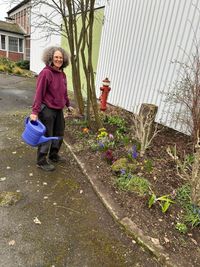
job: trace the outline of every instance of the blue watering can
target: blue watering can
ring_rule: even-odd
[[[50,140],[58,140],[61,138],[57,137],[45,137],[44,135],[46,131],[46,127],[38,120],[34,121],[31,121],[28,116],[25,120],[25,129],[23,133],[22,134],[22,139],[29,145],[34,146],[32,147],[37,146],[42,143],[47,142]]]

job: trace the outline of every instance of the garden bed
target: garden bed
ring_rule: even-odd
[[[119,186],[117,182],[119,175],[112,171],[112,165],[106,157],[105,152],[95,146],[97,136],[95,127],[91,127],[88,131],[85,127],[83,119],[71,115],[66,118],[66,132],[65,137],[68,143],[72,146],[75,153],[81,160],[84,164],[88,173],[96,176],[107,189],[109,193],[119,206],[124,210],[124,214],[132,220],[147,235],[159,241],[159,244],[163,246],[169,255],[175,255],[180,257],[181,266],[200,266],[200,226],[192,227],[190,223],[185,225],[185,212],[184,208],[181,204],[180,200],[188,197],[186,182],[177,175],[176,165],[167,153],[167,147],[176,145],[178,153],[183,157],[184,151],[187,153],[192,153],[192,144],[190,138],[187,136],[165,127],[159,132],[153,141],[151,147],[146,151],[145,155],[142,159],[137,154],[133,161],[138,163],[135,172],[137,176],[145,178],[150,184],[150,193],[146,194],[140,194],[136,191],[131,191]],[[107,117],[123,118],[126,123],[126,129],[124,135],[129,137],[131,121],[131,113],[110,106],[106,112]],[[130,139],[125,138],[122,142],[112,148],[112,155],[115,161],[120,158],[127,157],[134,144],[130,143]],[[151,208],[148,206],[151,193],[159,197],[169,194],[169,198],[175,203],[171,204],[166,212],[162,212],[161,208],[158,202],[153,204]],[[116,133],[121,124],[116,125],[107,122],[104,115],[104,126],[107,132],[113,135],[115,141]]]

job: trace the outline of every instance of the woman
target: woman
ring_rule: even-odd
[[[63,162],[66,160],[58,154],[63,140],[64,133],[65,123],[63,112],[63,108],[66,106],[70,112],[73,109],[70,104],[67,92],[67,85],[66,76],[64,72],[63,73],[63,68],[69,65],[69,55],[60,47],[48,47],[44,52],[43,57],[43,61],[46,65],[39,75],[37,80],[36,91],[32,108],[32,112],[30,116],[30,120],[35,120],[39,119],[46,127],[46,136],[57,136],[61,139],[47,142],[42,144],[38,146],[37,157],[37,166],[42,169],[46,171],[52,171],[56,168],[51,162]]]

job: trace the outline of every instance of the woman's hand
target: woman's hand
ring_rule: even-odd
[[[68,112],[73,112],[74,108],[71,106],[70,106],[67,108]]]
[[[31,122],[32,121],[36,121],[38,118],[38,116],[34,114],[31,114],[30,117]]]

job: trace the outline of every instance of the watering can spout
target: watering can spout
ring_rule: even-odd
[[[38,145],[42,143],[47,142],[51,140],[58,140],[61,138],[57,137],[49,137],[41,136],[38,142]]]

